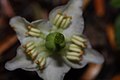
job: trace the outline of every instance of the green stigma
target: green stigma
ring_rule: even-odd
[[[65,39],[64,35],[58,32],[52,32],[54,33],[50,33],[47,35],[45,45],[48,50],[53,51],[58,51],[65,47]]]

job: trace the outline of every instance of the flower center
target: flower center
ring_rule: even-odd
[[[64,35],[58,32],[52,32],[54,33],[50,33],[47,35],[45,45],[48,50],[53,51],[53,52],[58,51],[65,47],[65,39]]]

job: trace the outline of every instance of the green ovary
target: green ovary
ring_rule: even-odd
[[[64,35],[58,32],[52,32],[54,33],[50,33],[47,35],[45,45],[47,49],[53,52],[58,51],[65,47],[65,39]]]

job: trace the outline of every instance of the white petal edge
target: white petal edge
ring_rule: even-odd
[[[34,71],[38,70],[37,65],[32,62],[31,60],[27,59],[27,58],[22,49],[22,47],[20,47],[17,49],[17,53],[16,57],[9,61],[5,64],[5,68],[11,71],[16,69],[21,68],[28,71]]]
[[[85,48],[85,55],[83,56],[83,60],[90,63],[102,64],[104,61],[104,57],[97,51],[91,48],[87,48],[86,50]]]
[[[30,23],[34,26],[32,27],[34,27],[40,30],[40,31],[45,33],[48,34],[48,33],[51,29],[52,27],[49,22],[50,21],[48,21],[44,19],[40,19],[42,20],[37,20]]]
[[[46,67],[43,71],[44,72],[37,71],[38,75],[45,80],[63,80],[64,76],[70,69],[70,67],[65,64],[61,59],[57,58],[54,59],[58,59],[57,60],[52,59],[54,58],[49,57],[47,60],[49,61],[49,66]],[[61,62],[59,64],[57,61],[58,60]]]
[[[27,27],[30,23],[25,19],[19,16],[18,16],[11,18],[10,23],[9,23],[12,28],[16,31],[17,36],[20,41],[20,43],[22,39],[25,38],[27,30]]]
[[[82,16],[82,6],[83,0],[70,0],[67,5],[58,7],[52,10],[49,15],[50,22],[52,22],[52,21],[58,12],[63,12],[61,13],[65,14],[69,16],[72,16],[72,22],[70,26],[68,27],[70,28],[65,29],[63,32],[64,35],[69,38],[70,37],[74,34],[74,35],[77,34],[75,35],[82,34],[84,27],[84,22]]]

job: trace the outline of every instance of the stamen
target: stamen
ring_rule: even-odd
[[[25,52],[29,55],[32,53],[30,52]]]
[[[27,34],[30,34],[28,35],[39,37],[41,35],[37,33],[36,33],[29,31],[31,32],[27,32]]]
[[[78,45],[74,44],[70,44],[70,47],[79,48],[80,48]]]
[[[71,39],[72,41],[73,42],[78,45],[83,47],[84,49],[86,47],[84,43],[77,40],[73,38]]]
[[[37,57],[38,53],[36,50],[35,52],[31,54],[31,57],[33,60]]]
[[[33,53],[37,50],[35,49],[34,49],[29,52]]]
[[[58,28],[61,23],[64,17],[65,16],[61,15],[56,23],[56,25]]]
[[[43,69],[44,66],[46,61],[45,57],[41,57],[41,55],[37,61],[36,60],[36,65],[37,63],[40,67],[40,69]]]
[[[28,29],[31,29],[33,27],[29,26],[28,25]]]
[[[35,48],[35,44],[32,45],[26,49],[26,52],[30,52],[29,51],[34,49]]]
[[[68,57],[69,56],[73,56],[80,57],[82,55],[76,52],[67,52]]]
[[[69,50],[76,52],[81,52],[81,49],[79,48],[69,47]]]
[[[46,62],[46,59],[44,57],[42,61],[40,64],[40,69],[44,69],[43,68]]]
[[[29,47],[35,43],[33,42],[28,42],[25,46],[28,48]]]
[[[75,35],[72,37],[77,40],[82,42],[86,42],[86,39],[83,38]]]
[[[41,31],[37,29],[33,28],[31,28],[31,31],[38,33],[41,33]]]
[[[60,26],[62,28],[63,28],[66,22],[66,18],[65,20],[64,18]]]
[[[43,59],[43,57],[40,57],[38,60],[39,65]]]
[[[67,59],[72,60],[80,61],[80,58],[79,57],[71,56],[66,56]]]
[[[68,17],[66,20],[65,24],[64,24],[63,28],[67,28],[69,25],[71,21],[71,17]]]
[[[59,12],[54,19],[53,22],[54,26],[56,24],[58,20],[61,15]]]

